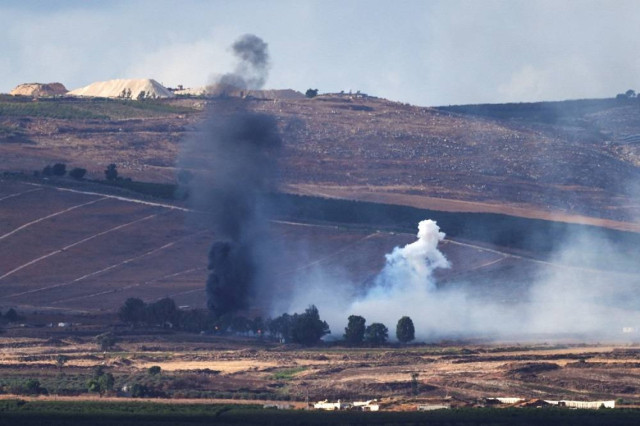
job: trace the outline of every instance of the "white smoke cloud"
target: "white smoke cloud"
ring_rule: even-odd
[[[364,295],[358,294],[357,286],[342,277],[347,276],[334,270],[318,269],[300,279],[305,285],[294,295],[288,312],[300,312],[310,304],[316,304],[322,316],[330,324],[333,338],[340,338],[349,315],[362,315],[368,323],[381,322],[389,328],[389,337],[395,340],[395,325],[402,316],[410,316],[414,322],[417,340],[431,341],[447,338],[469,338],[506,339],[530,341],[572,337],[583,340],[623,340],[622,327],[640,328],[640,298],[636,294],[640,279],[633,271],[634,255],[621,252],[603,236],[589,232],[572,236],[552,255],[549,263],[539,262],[538,277],[529,288],[515,281],[512,285],[524,288],[516,301],[501,301],[499,295],[487,290],[486,294],[470,291],[473,287],[492,286],[485,282],[465,282],[449,283],[443,287],[437,286],[433,274],[436,269],[449,267],[449,262],[437,246],[446,237],[433,220],[420,221],[417,240],[386,255],[386,263],[373,285]],[[609,265],[609,270],[596,269],[596,265]]]

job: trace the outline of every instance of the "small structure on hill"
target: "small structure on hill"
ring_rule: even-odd
[[[417,406],[417,410],[420,411],[432,411],[446,409],[451,409],[451,405],[447,404],[421,404]]]
[[[317,409],[332,411],[337,410],[343,410],[351,408],[353,404],[344,403],[339,400],[336,403],[327,401],[329,400],[324,400],[314,404],[314,408]]]
[[[380,407],[379,403],[378,405],[376,399],[372,400],[362,401],[355,401],[351,404],[354,409],[358,409],[362,411],[379,411]]]
[[[48,97],[64,95],[68,92],[66,88],[63,84],[56,82],[51,83],[27,83],[21,84],[14,88],[10,93],[11,95],[18,96],[45,97]]]
[[[578,401],[564,400],[556,401],[546,400],[547,403],[561,407],[573,408],[578,409],[599,409],[603,407],[606,408],[615,408],[615,400],[601,401]]]

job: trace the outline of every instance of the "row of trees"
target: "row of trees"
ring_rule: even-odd
[[[45,166],[42,171],[42,176],[55,176],[62,177],[67,174],[67,168],[65,163],[56,163],[54,164]],[[104,171],[106,181],[116,181],[120,179],[118,175],[117,165],[111,162]],[[68,173],[69,176],[77,180],[82,180],[88,171],[83,168],[73,168]]]
[[[376,323],[366,326],[366,318],[356,315],[351,315],[348,319],[348,323],[343,336],[345,341],[352,345],[359,345],[365,343],[377,345],[386,343],[388,336],[388,329],[383,323]],[[404,316],[398,322],[396,326],[396,338],[402,343],[407,343],[415,339],[415,330],[413,322],[410,317]]]
[[[179,310],[172,298],[164,298],[152,303],[147,304],[139,298],[129,298],[119,310],[118,315],[120,320],[134,326],[163,326],[197,332],[207,330],[222,334],[228,332],[239,334],[250,334],[261,337],[267,335],[282,342],[312,345],[319,343],[324,335],[331,333],[327,322],[322,320],[316,306],[310,305],[303,313],[285,314],[264,320],[261,316],[251,319],[241,316],[224,315],[219,317],[213,317],[207,311],[195,310]],[[367,326],[365,317],[351,314],[343,336],[346,343],[355,346],[363,344],[378,345],[386,343],[389,337],[389,329],[383,323],[373,323]],[[403,344],[415,340],[415,329],[411,317],[404,316],[397,321],[395,333],[397,340]]]
[[[148,304],[138,298],[130,298],[126,300],[123,306],[119,309],[118,316],[120,320],[135,326],[144,324],[149,325],[159,325],[163,326],[167,325],[172,327],[176,325],[180,322],[180,313],[173,299],[167,297],[152,303]]]
[[[53,165],[48,165],[43,168],[42,173],[45,176],[57,176],[62,177],[67,173],[66,164],[64,163],[56,163]],[[87,170],[83,168],[75,168],[69,171],[69,176],[75,179],[80,180],[86,175]]]

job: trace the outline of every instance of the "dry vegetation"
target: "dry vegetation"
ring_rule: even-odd
[[[640,348],[633,346],[611,346],[547,345],[520,346],[467,344],[414,346],[391,348],[362,348],[332,347],[304,349],[261,341],[168,333],[152,335],[124,333],[114,352],[99,352],[92,338],[67,331],[45,330],[49,337],[4,337],[0,347],[0,388],[7,392],[15,380],[38,379],[50,394],[89,396],[84,386],[97,365],[101,365],[116,378],[116,390],[127,384],[142,383],[170,398],[217,398],[302,401],[340,398],[344,400],[379,398],[386,409],[414,409],[419,401],[446,402],[459,406],[473,406],[484,397],[515,396],[531,399],[557,399],[590,400],[617,399],[633,402],[640,396]],[[147,371],[150,366],[161,366],[161,375],[153,376]],[[56,365],[56,359],[61,353],[68,359],[64,365]],[[417,386],[412,386],[411,376],[418,373]]]
[[[428,207],[439,199],[480,203],[471,205],[449,204],[446,208],[469,208],[529,216],[554,212],[571,221],[571,216],[584,216],[631,222],[638,216],[639,207],[633,200],[640,159],[639,145],[627,137],[639,134],[638,103],[593,102],[581,108],[555,103],[512,106],[514,110],[529,108],[533,111],[506,118],[464,114],[441,109],[415,107],[368,97],[356,98],[335,95],[306,99],[246,100],[245,107],[277,116],[285,144],[282,160],[283,186],[289,191],[360,199],[377,199],[400,204]],[[214,113],[219,113],[226,100],[178,99],[144,103],[113,101],[60,101],[59,108],[67,107],[95,115],[94,119],[53,118],[50,112],[13,114],[0,113],[2,127],[20,130],[22,143],[0,142],[4,170],[34,171],[54,160],[89,169],[88,177],[101,177],[106,164],[116,162],[123,174],[138,180],[173,182],[177,154],[183,141],[199,129],[197,124],[204,116],[200,113],[207,103]],[[538,117],[536,108],[551,110],[554,114]],[[11,104],[10,100],[2,99],[0,105]]]
[[[166,396],[264,399],[385,398],[386,409],[424,399],[471,405],[481,396],[519,396],[529,398],[638,400],[640,393],[640,350],[635,345],[612,347],[551,346],[521,347],[459,343],[391,348],[348,348],[331,346],[305,349],[249,339],[203,336],[152,329],[143,330],[117,329],[120,341],[114,352],[98,351],[93,337],[117,321],[112,314],[129,296],[150,302],[169,295],[180,305],[203,308],[207,252],[214,235],[205,223],[180,205],[135,197],[87,183],[65,183],[72,191],[42,182],[0,178],[0,311],[14,305],[27,315],[26,326],[10,326],[0,340],[0,385],[6,393],[18,382],[34,377],[52,394],[82,394],[96,364],[113,373],[118,386],[135,382],[146,384]],[[376,99],[333,96],[298,100],[247,100],[246,107],[276,115],[284,136],[283,188],[295,193],[384,202],[445,210],[502,212],[522,216],[587,221],[614,228],[637,230],[638,207],[626,185],[638,178],[639,148],[624,137],[640,133],[637,105],[611,105],[550,121],[483,117],[438,109],[413,107]],[[88,178],[102,178],[105,166],[115,161],[122,175],[145,181],[173,182],[177,153],[203,116],[204,101],[219,107],[220,100],[181,99],[137,105],[113,101],[44,101],[27,106],[3,97],[0,101],[0,171],[30,173],[56,161],[88,169]],[[329,266],[336,281],[366,287],[392,247],[414,240],[413,235],[345,225],[281,222],[272,224],[288,253],[273,262],[282,270],[281,291],[288,292],[317,267]],[[533,254],[449,238],[441,248],[454,266],[437,274],[439,284],[470,281],[480,282],[469,293],[508,304],[521,299],[537,273],[558,266],[540,263]],[[159,365],[164,373],[152,378],[146,368]],[[73,327],[46,327],[61,321],[73,322]],[[62,366],[55,364],[58,354],[69,358]],[[413,373],[418,373],[418,389],[410,384]]]

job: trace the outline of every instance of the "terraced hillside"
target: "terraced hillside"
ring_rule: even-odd
[[[204,307],[204,285],[207,274],[207,252],[216,235],[199,221],[197,214],[175,205],[93,192],[90,188],[75,190],[3,179],[0,186],[0,207],[3,219],[0,223],[0,309],[16,306],[26,309],[49,309],[93,312],[114,311],[129,297],[139,297],[148,302],[167,296],[174,298],[180,306]],[[372,228],[286,222],[272,222],[274,234],[285,250],[284,256],[274,260],[284,293],[293,291],[295,286],[306,286],[307,278],[322,270],[325,280],[349,286],[367,286],[384,265],[384,254],[415,239],[411,234],[381,232]],[[448,239],[441,248],[453,264],[452,269],[439,271],[437,279],[443,283],[472,280],[488,283],[479,292],[488,297],[500,293],[502,299],[517,300],[543,264],[538,260],[467,242]]]

